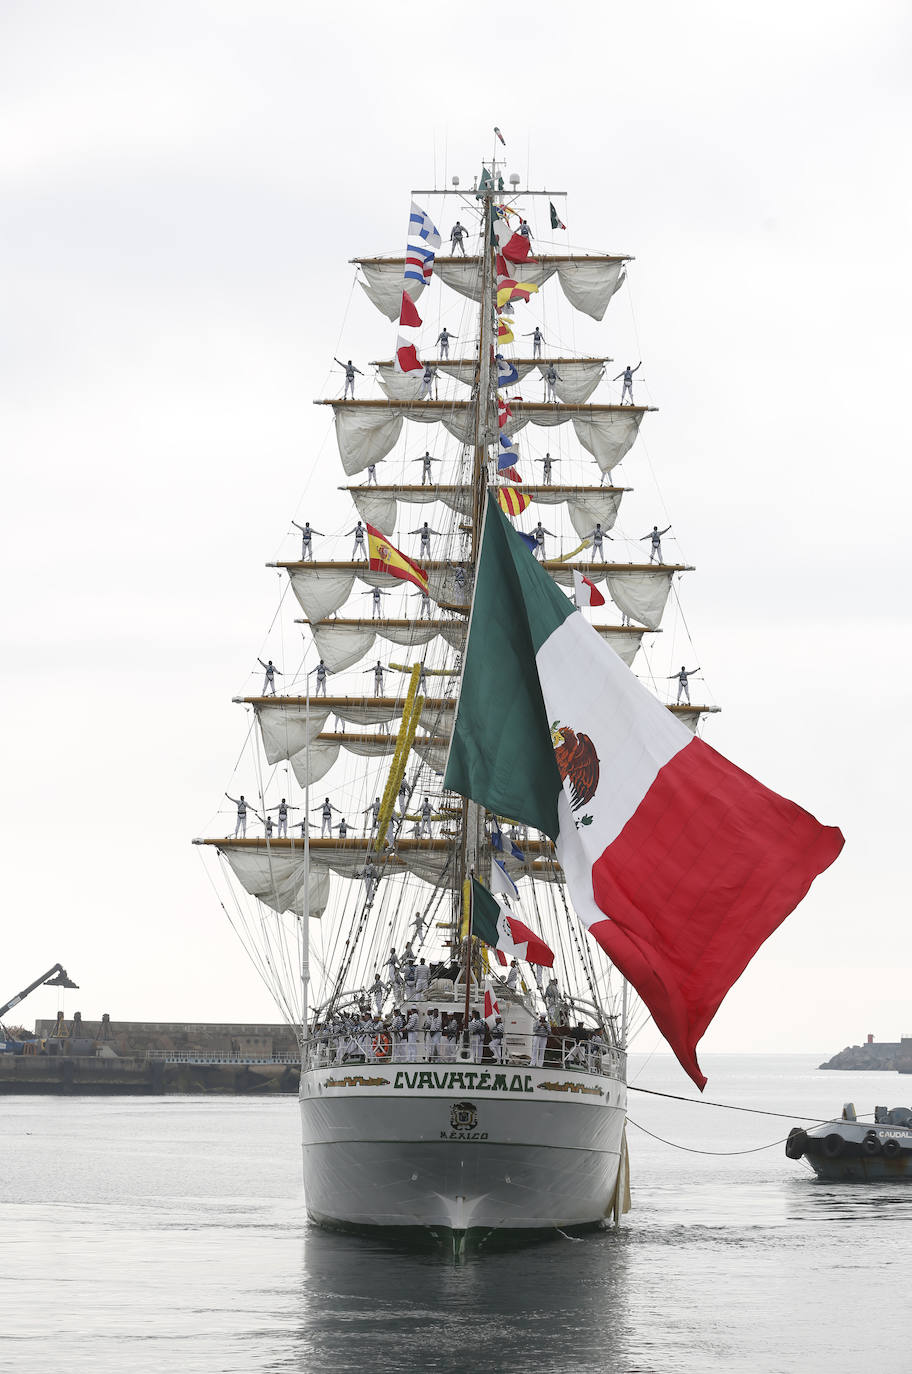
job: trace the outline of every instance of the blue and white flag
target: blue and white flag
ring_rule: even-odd
[[[519,895],[517,886],[507,872],[503,865],[496,859],[492,859],[490,886],[490,891],[494,894],[498,894],[518,900]]]
[[[510,437],[501,431],[499,436],[498,453],[498,472],[501,472],[519,460],[519,451],[517,446]]]
[[[530,553],[534,555],[536,547],[537,541],[534,533],[528,533],[518,530],[514,531],[520,539],[525,543]]]
[[[404,279],[417,281],[424,285],[430,278],[432,273],[435,254],[433,250],[414,244],[409,244],[406,250],[404,274]]]
[[[497,364],[497,386],[501,387],[513,384],[519,382],[519,376],[518,371],[512,362],[505,359],[499,353],[495,355],[495,360]]]
[[[525,864],[525,856],[523,852],[512,840],[506,841],[498,824],[495,820],[492,824],[491,840],[493,849],[500,853],[506,853],[508,849],[514,859]]]
[[[412,200],[409,223],[408,242],[420,237],[432,250],[440,247],[442,240],[439,232],[428,215]]]

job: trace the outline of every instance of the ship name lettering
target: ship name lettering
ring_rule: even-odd
[[[483,1071],[480,1075],[478,1083],[478,1090],[484,1090],[489,1087],[491,1075],[488,1071]]]
[[[433,1076],[431,1072],[427,1071],[424,1071],[419,1074],[418,1088],[428,1087],[429,1088],[433,1086]]]
[[[507,1091],[507,1082],[506,1077],[503,1073],[495,1075],[492,1086],[492,1090],[496,1091],[498,1090]]]
[[[404,1070],[398,1070],[393,1081],[393,1089],[435,1089],[439,1091],[480,1091],[534,1094],[535,1089],[531,1075],[514,1074],[510,1077],[503,1073],[492,1074],[488,1071],[452,1071],[441,1073],[426,1071],[409,1072]],[[389,1081],[377,1079],[377,1083]],[[543,1084],[543,1088],[555,1085]]]
[[[470,1133],[466,1132],[452,1131],[449,1132],[441,1131],[439,1139],[444,1140],[473,1141],[487,1141],[489,1137],[489,1132],[474,1132]]]

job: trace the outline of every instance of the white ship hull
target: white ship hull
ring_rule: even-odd
[[[310,1070],[302,1076],[301,1097],[305,1199],[309,1216],[322,1225],[358,1228],[419,1228],[440,1234],[451,1233],[457,1248],[467,1233],[576,1227],[601,1222],[611,1211],[616,1188],[626,1112],[626,1089],[622,1079],[559,1068],[531,1068],[527,1065],[482,1066],[462,1063],[434,1065],[360,1065]]]

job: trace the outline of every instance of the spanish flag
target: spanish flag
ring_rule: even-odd
[[[426,594],[430,591],[427,573],[421,567],[392,545],[385,535],[369,523],[366,523],[368,538],[369,568],[375,572],[384,572],[395,578],[412,582]]]
[[[498,503],[507,515],[514,517],[522,513],[531,503],[532,496],[509,487],[498,487],[496,493]]]

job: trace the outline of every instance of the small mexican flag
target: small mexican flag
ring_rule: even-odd
[[[554,962],[554,955],[550,948],[528,927],[476,880],[472,878],[472,934],[484,943],[494,948],[500,955],[551,968]]]
[[[484,1019],[489,1027],[493,1027],[496,1020],[500,1015],[498,1003],[491,984],[486,979],[484,989]]]
[[[540,566],[489,492],[461,690],[443,786],[552,837],[579,920],[639,993],[684,1068],[701,1088],[706,1082],[696,1059],[696,1047],[724,997],[758,949],[806,894],[814,878],[834,861],[843,846],[843,835],[749,776],[694,735],[645,688]]]
[[[566,228],[565,224],[559,218],[553,203],[549,202],[551,228],[565,230]]]

